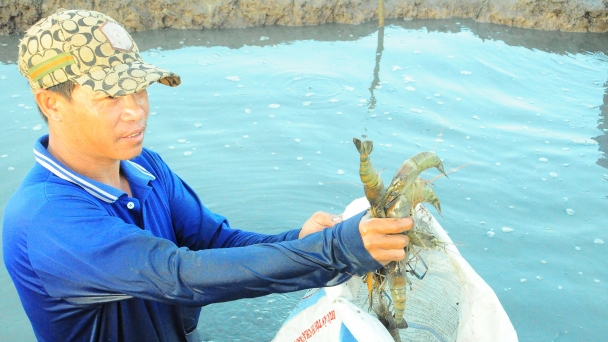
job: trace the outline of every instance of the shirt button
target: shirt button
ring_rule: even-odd
[[[133,202],[128,202],[127,204],[127,208],[129,209],[133,209],[135,206]]]

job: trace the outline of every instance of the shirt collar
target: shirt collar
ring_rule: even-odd
[[[49,139],[49,135],[44,135],[35,142],[34,149],[36,162],[58,177],[79,186],[95,197],[107,203],[113,203],[121,196],[126,194],[124,191],[102,183],[77,173],[54,158],[47,150]],[[129,181],[139,185],[147,185],[150,181],[156,178],[142,166],[132,161],[121,161],[121,169]]]

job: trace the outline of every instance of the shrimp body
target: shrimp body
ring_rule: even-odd
[[[393,218],[401,218],[410,216],[412,207],[411,201],[407,197],[406,195],[400,195],[392,202],[387,204],[388,208],[386,208],[385,213],[386,217]]]
[[[358,138],[353,138],[353,141],[360,155],[360,165],[359,172],[361,180],[364,185],[364,191],[367,199],[372,207],[375,207],[385,195],[385,187],[379,173],[374,169],[369,156],[373,149],[373,142],[368,140],[362,142]]]
[[[405,309],[407,294],[406,292],[407,288],[406,265],[405,261],[404,260],[397,262],[391,262],[389,265],[389,269],[387,275],[388,284],[393,304],[393,316],[395,324],[398,326],[403,322],[403,317]]]
[[[406,160],[397,171],[386,191],[385,200],[379,203],[383,206],[393,201],[401,194],[405,194],[416,180],[421,172],[429,168],[434,167],[438,169],[442,173],[447,176],[443,168],[443,165],[441,161],[434,152],[426,151],[428,152],[421,152]]]
[[[416,207],[417,204],[424,202],[429,203],[434,206],[440,215],[442,214],[440,202],[437,196],[429,184],[417,178],[412,187],[412,191],[408,194],[411,196],[412,210]]]
[[[418,247],[425,249],[438,249],[444,247],[445,244],[440,241],[435,235],[419,231],[411,230],[407,231],[405,235],[409,236],[411,244]]]
[[[388,203],[385,213],[386,217],[401,218],[410,216],[417,204],[424,202],[432,204],[441,215],[441,208],[439,199],[429,184],[417,178],[410,187],[404,192],[406,193],[398,195],[391,203]]]

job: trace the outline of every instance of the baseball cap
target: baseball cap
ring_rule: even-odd
[[[123,96],[137,92],[156,82],[175,87],[181,83],[180,77],[176,74],[144,62],[134,41],[124,28],[107,15],[98,12],[85,10],[61,10],[41,20],[28,29],[20,42],[18,62],[19,70],[28,80],[32,91],[48,88],[70,80],[77,84],[97,92],[101,92],[111,96]]]

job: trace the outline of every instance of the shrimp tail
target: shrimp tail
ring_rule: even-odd
[[[405,263],[403,260],[399,262],[390,262],[387,278],[393,304],[394,320],[395,325],[399,325],[404,321],[403,317],[405,309],[407,296],[406,292],[407,288],[406,267]]]
[[[373,142],[368,140],[362,141],[356,138],[352,139],[360,155],[360,167],[359,172],[361,180],[364,186],[364,190],[366,197],[370,203],[371,206],[377,208],[377,204],[381,201],[385,194],[385,189],[384,184],[380,175],[373,167],[369,156],[373,150]],[[380,216],[383,216],[383,213],[379,213]]]
[[[372,152],[373,148],[373,141],[371,141],[367,140],[362,142],[362,141],[357,138],[353,138],[353,141],[358,151],[361,155],[368,155]]]

